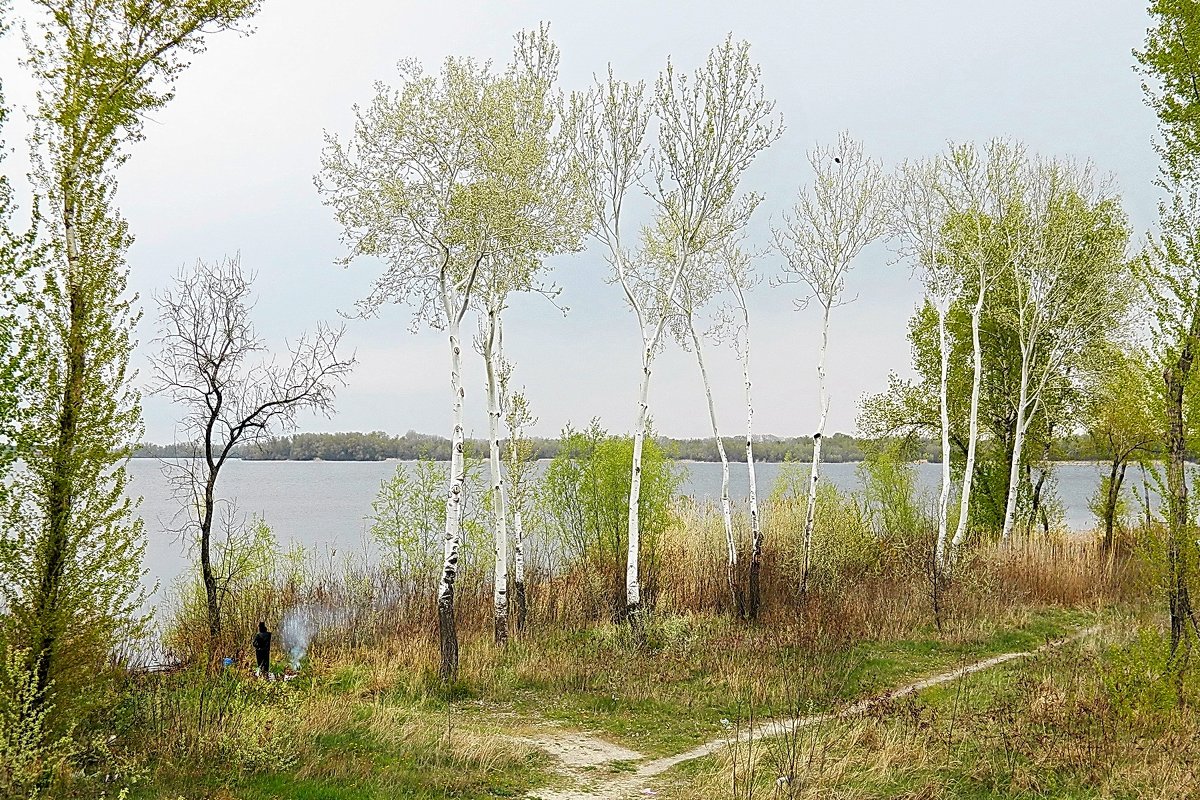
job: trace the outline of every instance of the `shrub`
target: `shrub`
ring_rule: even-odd
[[[577,431],[568,426],[563,432],[559,452],[548,467],[538,496],[549,528],[548,534],[559,543],[564,564],[580,562],[590,584],[588,595],[614,618],[624,618],[628,504],[633,453],[633,438],[610,436],[595,419],[586,431]],[[683,472],[675,467],[648,431],[643,447],[639,506],[641,575],[644,605],[653,609],[658,592],[659,539],[673,519],[673,498],[683,479]]]

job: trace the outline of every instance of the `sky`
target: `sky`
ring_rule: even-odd
[[[1153,224],[1156,206],[1153,114],[1144,104],[1131,50],[1141,45],[1148,18],[1138,0],[957,0],[806,0],[787,2],[397,2],[390,0],[267,0],[249,35],[216,35],[177,83],[177,98],[153,116],[119,176],[118,203],[136,240],[129,253],[130,285],[144,310],[134,362],[144,385],[158,324],[154,298],[185,265],[236,255],[256,276],[255,325],[275,352],[320,320],[346,324],[345,346],[359,361],[330,418],[301,417],[302,431],[411,430],[449,435],[451,422],[447,340],[441,331],[410,332],[411,309],[388,305],[373,319],[341,319],[367,293],[383,265],[364,259],[344,268],[333,263],[344,251],[338,226],[313,187],[325,131],[348,136],[354,104],[370,102],[375,82],[395,83],[397,61],[412,57],[434,70],[449,55],[508,61],[514,33],[546,20],[562,52],[561,88],[583,89],[610,64],[619,79],[652,81],[670,57],[677,68],[692,71],[728,33],[747,41],[787,130],[747,171],[742,187],[766,196],[750,225],[750,239],[764,244],[811,174],[805,152],[847,130],[888,166],[942,151],[947,143],[1013,137],[1035,153],[1087,160],[1115,179],[1137,238]],[[611,432],[628,432],[634,424],[640,369],[640,335],[597,245],[581,253],[549,260],[567,313],[538,297],[514,297],[505,322],[505,349],[539,419],[532,432],[552,437],[568,422],[580,426],[597,416]],[[906,324],[921,298],[920,281],[882,244],[862,253],[846,282],[850,303],[834,310],[827,363],[831,407],[827,431],[854,432],[861,397],[885,389],[888,373],[911,374]],[[756,433],[786,436],[812,435],[818,416],[816,369],[820,324],[818,307],[799,308],[800,287],[770,285],[783,259],[770,253],[757,262],[764,280],[751,298]],[[655,429],[666,436],[699,437],[711,431],[695,357],[669,344],[655,362],[650,402]],[[710,349],[707,358],[722,433],[743,433],[746,413],[739,365],[729,349]],[[10,106],[32,109],[34,85],[19,63],[21,43],[18,31],[0,42],[0,71]],[[470,353],[465,374],[467,435],[487,435],[483,360]],[[147,441],[175,440],[181,410],[164,397],[143,398]],[[27,169],[22,140],[29,128],[16,112],[4,135],[13,152],[2,166],[19,186]],[[34,19],[27,0],[16,0],[15,14]]]

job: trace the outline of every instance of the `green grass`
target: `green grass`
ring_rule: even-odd
[[[716,738],[753,715],[757,719],[821,711],[995,654],[1028,649],[1096,622],[1096,614],[1055,609],[1031,611],[1009,624],[999,624],[971,638],[941,637],[931,626],[904,640],[859,642],[850,646],[798,642],[789,632],[712,617],[684,617],[652,621],[649,648],[637,648],[622,629],[604,625],[514,642],[504,650],[475,650],[481,660],[466,668],[451,691],[429,691],[428,679],[411,675],[388,683],[364,663],[336,664],[284,690],[254,686],[235,694],[237,713],[264,713],[289,691],[296,710],[278,713],[274,725],[296,725],[293,759],[270,766],[270,752],[245,769],[225,760],[172,758],[132,795],[136,798],[319,798],[357,800],[368,798],[475,798],[518,797],[552,779],[553,763],[547,755],[515,751],[486,756],[471,755],[471,744],[453,748],[443,742],[448,718],[458,735],[496,738],[498,732],[516,734],[548,724],[594,732],[649,757],[671,755]],[[869,789],[885,796],[910,790],[907,779]],[[635,770],[635,762],[618,762],[598,768],[597,774],[621,774]],[[703,769],[691,763],[680,768],[680,775]]]
[[[1194,668],[1182,682],[1183,704],[1167,669],[1165,636],[1154,622],[1133,626],[1119,622],[1107,629],[1101,642],[1082,641],[983,671],[880,707],[863,716],[817,725],[803,733],[795,797],[914,798],[994,798],[1155,798],[1200,796],[1200,676]],[[729,752],[682,764],[656,783],[663,800],[706,797],[729,784],[733,762]],[[780,739],[759,741],[757,796],[770,797],[787,747]],[[1035,636],[1057,636],[1057,620],[1044,618],[1025,630],[991,637],[988,649],[1008,650],[1039,643]],[[900,650],[926,652],[909,641]]]
[[[650,756],[670,755],[722,736],[728,723],[744,722],[750,716],[761,718],[825,711],[842,703],[896,688],[909,682],[993,655],[1030,649],[1095,622],[1094,614],[1060,609],[1036,610],[1018,627],[998,628],[986,639],[958,642],[941,639],[932,627],[910,640],[860,643],[848,649],[831,649],[816,653],[791,644],[752,651],[734,650],[724,657],[713,651],[714,640],[730,632],[723,621],[695,620],[690,634],[679,633],[674,643],[647,654],[615,644],[609,650],[599,649],[583,632],[547,648],[577,646],[592,670],[586,681],[573,674],[536,672],[505,686],[495,695],[523,715],[539,715],[571,727],[603,732],[615,742]],[[723,681],[717,670],[735,671],[747,669],[756,685],[736,687],[737,681]]]

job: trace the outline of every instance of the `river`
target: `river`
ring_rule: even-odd
[[[374,550],[367,533],[367,518],[381,481],[391,476],[401,462],[246,461],[231,460],[221,473],[220,496],[236,500],[239,513],[260,515],[271,526],[283,548],[298,543],[317,555]],[[185,547],[176,534],[180,504],[174,498],[160,461],[153,459],[133,459],[130,465],[130,495],[142,498],[137,510],[144,522],[147,539],[147,586],[159,585],[158,597],[183,572],[187,565]],[[1065,463],[1054,466],[1058,495],[1065,508],[1066,523],[1072,530],[1088,530],[1096,523],[1086,504],[1099,485],[1100,465]],[[720,496],[720,464],[704,462],[680,462],[688,474],[680,492],[702,499]],[[850,491],[860,488],[857,464],[823,464],[822,475],[840,489]],[[762,462],[756,469],[760,497],[768,496],[784,465]],[[940,480],[940,464],[917,464],[919,490],[933,496]],[[746,498],[748,481],[744,463],[731,463],[731,495],[736,499]],[[1137,473],[1131,469],[1129,479],[1141,483]],[[807,474],[807,464],[793,467]]]

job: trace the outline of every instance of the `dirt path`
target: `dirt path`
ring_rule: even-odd
[[[732,740],[728,738],[715,739],[680,754],[649,760],[641,754],[607,742],[589,733],[564,732],[560,734],[549,734],[526,740],[557,757],[561,763],[560,774],[576,784],[571,788],[541,789],[528,796],[540,800],[620,800],[632,796],[645,797],[654,793],[644,787],[649,780],[684,762],[710,755],[729,745]],[[914,682],[889,692],[860,701],[837,711],[801,717],[768,721],[740,734],[737,743],[789,734],[798,729],[861,714],[880,702],[904,697],[1014,660],[1029,657],[1097,633],[1105,626],[1094,626],[1067,637],[1049,642],[1033,650],[1001,654]],[[640,762],[629,774],[597,775],[596,771],[617,763]]]

